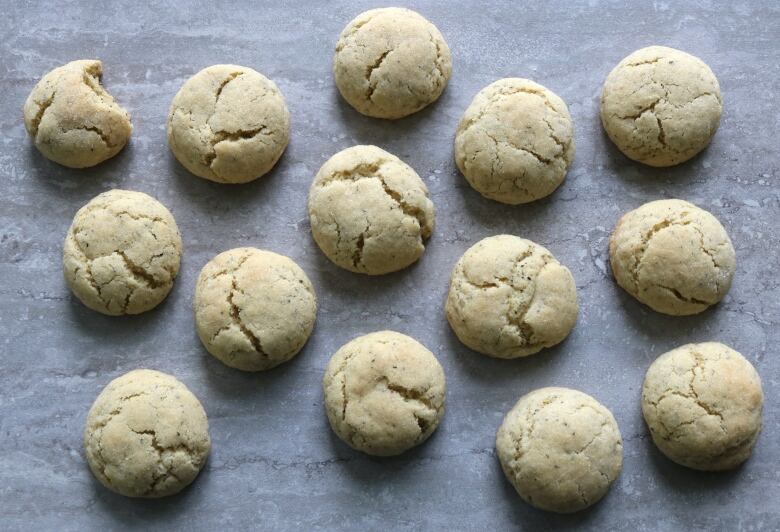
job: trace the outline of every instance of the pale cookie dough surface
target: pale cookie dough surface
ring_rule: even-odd
[[[66,282],[76,297],[89,308],[108,315],[137,314],[152,309],[164,300],[170,291],[179,270],[182,248],[181,238],[174,218],[164,206],[152,197],[140,192],[115,189],[98,195],[77,212],[65,238],[63,254],[63,270]]]
[[[649,202],[623,216],[616,226],[610,238],[609,251],[612,272],[618,284],[638,300],[659,312],[672,315],[688,315],[698,313],[719,302],[729,290],[736,265],[735,252],[728,234],[718,220],[710,213],[688,202],[676,199]]]
[[[94,166],[114,156],[125,146],[133,130],[128,112],[118,105],[102,85],[102,63],[98,60],[79,60],[68,63],[49,72],[38,82],[26,100],[23,110],[25,126],[37,149],[47,158],[62,165],[73,168],[82,168]]]
[[[508,413],[497,433],[496,450],[504,473],[524,501],[540,509],[561,513],[575,512],[591,506],[604,496],[622,469],[622,438],[616,421],[610,411],[589,395],[567,388],[548,387],[536,390],[522,397]]]
[[[269,172],[281,156],[288,144],[290,129],[289,114],[284,98],[275,83],[253,69],[235,65],[213,65],[202,70],[186,81],[174,98],[169,113],[167,131],[169,147],[179,162],[193,174],[216,182],[237,184],[251,181]]]
[[[219,254],[202,268],[196,285],[194,308],[197,331],[202,343],[212,355],[227,365],[245,371],[256,371],[270,369],[294,357],[302,348],[312,332],[316,318],[317,304],[313,286],[304,271],[291,259],[273,252],[251,248],[237,248]]]
[[[661,355],[648,369],[642,391],[642,411],[654,442],[667,457],[680,464],[697,470],[714,471],[734,468],[749,458],[757,441],[762,425],[763,395],[760,377],[752,365],[739,353],[721,343],[708,342],[697,344],[687,344]]]
[[[84,434],[84,443],[87,461],[95,477],[106,487],[125,496],[154,498],[172,495],[182,490],[194,480],[204,465],[210,449],[207,416],[199,401],[185,385],[170,375],[147,369],[140,369],[129,372],[111,381],[98,396],[88,414]]]
[[[355,146],[337,153],[321,167],[310,188],[308,206],[313,238],[326,256],[337,265],[350,271],[374,275],[383,274],[403,269],[418,260],[425,250],[425,242],[433,232],[435,211],[426,186],[414,170],[397,157],[375,146]]]
[[[558,262],[547,249],[528,240],[510,235],[496,235],[482,240],[467,250],[454,267],[445,308],[447,319],[461,342],[478,352],[498,358],[515,358],[530,355],[561,342],[569,333],[576,322],[578,307],[575,282],[569,270]]]
[[[342,346],[332,357],[327,367],[323,380],[326,413],[334,432],[350,446],[371,455],[382,456],[397,455],[425,441],[436,429],[444,414],[445,380],[443,369],[433,354],[421,344],[408,336],[392,331],[381,331],[359,337]]]
[[[574,157],[573,124],[566,104],[555,94],[544,87],[526,79],[506,78],[497,81],[482,89],[473,100],[460,121],[455,138],[455,159],[458,167],[472,187],[485,197],[508,204],[526,203],[548,196],[562,183]]]
[[[450,50],[443,37],[436,27],[418,13],[405,8],[380,8],[364,12],[350,22],[342,32],[337,43],[333,66],[336,84],[341,94],[349,104],[362,114],[377,118],[394,119],[401,118],[420,110],[438,99],[450,78],[452,67]]]
[[[608,75],[603,88],[600,111],[603,126],[612,141],[629,158],[652,166],[663,167],[679,164],[693,157],[706,147],[718,129],[722,110],[722,100],[718,81],[709,67],[697,57],[675,49],[659,46],[651,46],[637,51],[622,60]]]

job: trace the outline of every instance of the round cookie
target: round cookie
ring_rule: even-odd
[[[415,113],[438,99],[450,78],[452,67],[450,51],[443,37],[436,27],[421,15],[411,10],[402,8],[380,8],[364,12],[351,21],[342,32],[336,46],[333,69],[336,84],[341,94],[348,103],[360,113],[376,118],[397,119]]]
[[[269,172],[284,152],[289,140],[289,114],[284,98],[274,82],[250,68],[234,65],[213,65],[202,70],[186,81],[174,98],[170,109],[167,126],[168,143],[175,157],[188,170],[197,176],[217,182],[237,184],[251,181]]]
[[[205,265],[198,278],[195,291],[194,310],[198,336],[209,353],[228,366],[246,371],[257,371],[270,369],[294,357],[302,348],[312,332],[316,318],[317,304],[313,286],[303,270],[289,258],[272,252],[253,248],[236,248],[219,254]]]
[[[513,205],[534,201],[549,195],[562,183],[574,157],[573,124],[566,104],[555,94],[544,87],[526,79],[508,78],[496,81],[480,91],[467,109],[459,123],[455,139],[455,162],[471,186],[486,198]]]
[[[676,199],[651,201],[623,216],[615,227],[609,242],[610,266],[617,283],[635,298],[658,312],[673,315],[688,315],[698,313],[719,302],[729,290],[736,265],[734,248],[724,228],[712,214],[688,202]]]
[[[496,449],[504,473],[524,501],[540,509],[560,513],[572,513],[593,505],[605,495],[622,470],[622,440],[617,423],[610,411],[589,395],[567,388],[549,387],[536,390],[522,397],[508,413],[497,433]]]
[[[63,253],[63,270],[66,282],[76,297],[89,308],[107,315],[139,314],[155,307],[167,296],[179,271],[182,248],[181,238],[174,217],[161,203],[144,193],[117,189],[99,194],[77,212],[65,238]]]
[[[88,414],[84,434],[84,443],[87,461],[95,477],[107,488],[125,496],[153,498],[172,495],[182,490],[194,480],[205,463],[210,447],[207,416],[199,401],[184,384],[168,374],[146,369],[129,372],[111,381],[98,396]]]
[[[378,275],[400,270],[417,261],[425,250],[424,243],[433,232],[435,211],[426,186],[413,169],[395,156],[375,146],[354,146],[335,154],[319,170],[310,188],[308,206],[313,238],[326,256],[338,266],[354,272]]]
[[[390,456],[399,454],[425,441],[437,427],[444,415],[445,381],[443,369],[433,354],[421,344],[408,336],[392,331],[381,331],[359,337],[342,346],[332,357],[327,367],[323,380],[326,413],[334,433],[352,447],[371,455]]]
[[[116,155],[125,146],[133,130],[128,112],[118,105],[102,85],[102,63],[98,60],[77,60],[48,72],[35,86],[25,102],[23,110],[25,126],[37,149],[48,159],[71,168],[82,168],[94,166]]]
[[[665,455],[676,463],[698,470],[716,471],[734,468],[750,457],[762,427],[763,394],[760,378],[753,366],[739,353],[721,343],[707,342],[698,344],[687,344],[661,355],[648,369],[642,389],[642,411],[654,442]]]
[[[659,46],[651,46],[639,50],[626,57],[610,72],[603,87],[600,110],[603,127],[612,141],[628,158],[656,167],[672,166],[692,158],[707,146],[718,128],[722,110],[721,94],[717,79],[709,67],[698,58],[676,49]]]
[[[510,235],[497,235],[482,240],[467,250],[455,265],[451,276],[448,296],[445,307],[447,319],[460,341],[473,350],[494,357],[507,359],[528,356],[562,341],[569,333],[576,322],[578,307],[575,282],[569,270],[558,262],[547,249],[528,240]]]

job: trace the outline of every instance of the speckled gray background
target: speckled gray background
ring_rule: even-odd
[[[772,0],[723,2],[430,2],[407,1],[439,27],[453,51],[454,74],[440,102],[413,116],[393,123],[359,116],[339,98],[329,71],[335,39],[348,20],[377,2],[178,2],[151,8],[134,1],[114,2],[108,11],[87,0],[37,3],[3,0],[0,21],[0,344],[0,528],[33,530],[261,528],[279,530],[345,529],[358,530],[420,529],[775,530],[780,529],[779,379],[780,284],[777,277],[780,204],[778,137],[780,126],[780,4]],[[213,453],[192,488],[167,500],[129,500],[108,492],[93,479],[83,459],[81,433],[88,407],[108,380],[140,366],[176,374],[201,400],[210,418]],[[436,231],[421,262],[403,272],[370,279],[340,270],[325,259],[310,237],[305,207],[308,185],[319,166],[334,152],[357,143],[375,143],[408,161],[428,184],[438,211]],[[643,373],[657,355],[684,342],[721,340],[747,355],[762,375],[766,399],[765,428],[752,459],[736,472],[704,475],[674,465],[654,449],[641,418],[639,396]],[[494,361],[460,346],[442,314],[449,273],[459,255],[477,240],[503,231],[527,237],[547,246],[575,275],[581,306],[578,324],[564,344],[523,361]],[[573,517],[547,514],[525,506],[502,476],[494,451],[494,433],[503,415],[521,394],[545,385],[571,385],[595,396],[615,413],[625,441],[624,471],[604,501]],[[449,386],[446,419],[428,443],[396,459],[373,459],[349,449],[332,435],[323,412],[320,379],[329,356],[349,338],[386,327],[412,335],[435,352],[445,368]],[[195,335],[191,307],[196,273],[216,252],[247,244],[291,255],[313,279],[321,305],[314,336],[295,360],[268,373],[252,375],[228,369],[206,354]],[[96,194],[117,186],[153,194],[173,211],[184,239],[183,268],[171,295],[157,310],[135,317],[111,318],[89,311],[70,296],[59,271],[62,239],[76,210]],[[568,103],[575,122],[577,156],[565,183],[552,197],[528,206],[509,207],[483,199],[459,176],[452,158],[452,138],[460,115],[480,87],[505,76],[530,77],[555,91]],[[227,62],[251,66],[277,81],[292,114],[292,142],[274,172],[255,183],[234,187],[213,184],[184,172],[166,148],[164,125],[170,100],[186,78],[207,65]],[[636,165],[619,154],[602,132],[597,115],[600,86],[612,66],[636,48],[657,43],[682,48],[706,60],[720,80],[726,104],[721,128],[707,152],[676,168],[659,170]],[[712,211],[730,231],[739,265],[731,292],[720,306],[695,317],[673,318],[653,313],[619,290],[608,275],[607,236],[620,214],[646,201],[666,197],[682,197]],[[102,58],[107,89],[131,112],[135,130],[130,144],[119,156],[93,169],[73,171],[46,161],[29,143],[20,109],[33,84],[47,71],[72,59]]]

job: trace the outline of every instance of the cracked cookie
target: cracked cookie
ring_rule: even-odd
[[[443,417],[446,385],[443,369],[433,354],[417,341],[405,335],[391,331],[380,331],[356,338],[341,347],[333,356],[328,364],[323,380],[326,413],[332,428],[338,437],[355,449],[377,457],[397,455],[425,441],[435,430]]]
[[[228,366],[246,371],[257,371],[270,369],[292,358],[302,349],[314,327],[317,305],[313,286],[303,270],[291,259],[273,252],[251,248],[237,248],[219,254],[205,265],[198,278],[195,291],[194,310],[198,336],[209,353]]]
[[[486,198],[513,205],[534,201],[549,195],[563,182],[574,156],[573,124],[566,104],[555,94],[544,87],[526,79],[506,78],[490,84],[478,93],[467,109],[459,123],[455,139],[455,162],[471,186]]]
[[[699,470],[716,471],[734,468],[749,458],[757,441],[762,425],[763,395],[760,377],[752,365],[741,354],[725,345],[715,342],[682,345],[658,357],[647,371],[642,390],[642,411],[654,442],[664,455],[678,464]]]
[[[234,65],[213,65],[202,70],[186,81],[174,98],[170,109],[167,127],[168,143],[176,159],[194,175],[217,182],[236,184],[249,182],[269,172],[284,152],[289,140],[289,114],[284,98],[274,82],[250,68]]]
[[[35,86],[25,102],[23,110],[25,126],[37,149],[48,159],[71,168],[82,168],[94,166],[114,156],[126,145],[132,131],[129,113],[119,106],[101,84],[102,74],[102,63],[98,60],[77,60],[48,72]]]
[[[722,110],[722,99],[717,79],[709,67],[697,57],[675,49],[661,46],[651,46],[639,50],[626,57],[610,72],[603,87],[600,110],[602,124],[611,140],[627,157],[650,166],[661,167],[676,165],[692,158],[707,146],[718,129]]]
[[[350,271],[372,275],[384,274],[402,269],[417,261],[425,250],[425,242],[433,232],[435,211],[426,186],[413,169],[395,156],[375,146],[354,146],[335,154],[320,168],[310,188],[308,206],[313,238],[326,256],[337,265]]]
[[[136,314],[150,310],[163,301],[170,291],[179,270],[182,248],[181,238],[173,216],[161,203],[144,193],[116,189],[98,195],[77,212],[65,238],[63,253],[63,269],[65,280],[76,297],[89,308],[107,315]]]
[[[575,324],[578,310],[575,282],[569,270],[558,262],[547,249],[528,240],[510,235],[497,235],[482,240],[467,250],[455,265],[451,276],[448,296],[445,307],[447,319],[460,341],[473,350],[497,358],[516,358],[530,355],[563,341]]]
[[[87,461],[94,475],[105,487],[124,496],[153,498],[172,495],[182,490],[194,480],[205,463],[210,447],[207,416],[200,403],[185,385],[172,376],[154,370],[138,369],[127,373],[111,381],[98,396],[88,413],[84,435],[84,443]]]
[[[622,441],[617,422],[609,410],[587,394],[567,388],[549,387],[536,390],[522,397],[508,413],[497,433],[496,450],[504,473],[524,501],[540,509],[560,513],[572,513],[586,508],[598,502],[608,491],[622,469]]]
[[[676,199],[649,202],[623,216],[615,227],[609,242],[610,267],[617,283],[631,295],[657,312],[673,315],[688,315],[698,313],[719,302],[729,290],[735,270],[735,252],[728,235],[718,220],[710,213],[688,202]]]
[[[452,69],[450,50],[443,37],[435,26],[419,14],[411,10],[402,8],[380,8],[364,12],[351,21],[342,32],[336,46],[333,69],[336,84],[341,94],[348,103],[360,113],[376,118],[397,119],[417,112],[438,99],[448,82]]]

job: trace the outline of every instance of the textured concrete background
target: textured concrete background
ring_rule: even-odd
[[[108,11],[91,1],[2,2],[0,57],[0,343],[0,529],[195,529],[262,528],[279,530],[496,529],[778,530],[780,526],[780,398],[778,249],[780,208],[777,95],[780,91],[780,4],[772,0],[723,2],[494,2],[406,2],[438,25],[453,51],[454,74],[440,102],[406,119],[390,123],[360,116],[339,98],[330,73],[333,46],[343,25],[376,2],[179,2],[149,9],[134,1],[114,2]],[[752,459],[736,472],[704,475],[673,465],[653,447],[641,418],[639,396],[644,371],[657,355],[684,342],[719,339],[745,354],[761,373],[766,397],[765,428]],[[210,418],[213,453],[193,487],[167,500],[130,500],[108,492],[93,479],[83,457],[81,435],[88,407],[109,380],[139,366],[174,373],[200,398]],[[578,324],[564,344],[523,361],[490,360],[459,345],[442,313],[450,270],[463,251],[483,237],[507,231],[546,245],[575,274],[581,306]],[[330,264],[311,239],[304,200],[317,167],[336,151],[358,143],[374,143],[405,159],[427,183],[438,211],[437,228],[420,263],[404,271],[377,279],[351,274]],[[590,510],[571,516],[548,515],[524,504],[504,479],[494,453],[494,435],[503,415],[521,394],[546,385],[568,385],[594,395],[614,412],[625,440],[624,471],[606,498]],[[352,451],[331,434],[323,411],[320,380],[330,354],[352,337],[386,327],[410,334],[437,353],[449,383],[446,419],[428,443],[398,458],[379,460]],[[201,267],[219,251],[247,244],[291,255],[313,279],[321,305],[315,332],[297,359],[268,373],[252,375],[228,369],[206,354],[195,334],[191,308],[195,279]],[[116,187],[145,191],[162,201],[175,215],[184,239],[183,269],[168,300],[154,311],[135,317],[110,318],[90,311],[71,297],[61,277],[61,245],[75,211],[99,192]],[[552,197],[528,206],[509,207],[483,199],[457,174],[451,147],[457,121],[478,89],[506,75],[529,77],[554,90],[568,103],[575,123],[577,156],[565,183]],[[230,62],[253,67],[278,82],[293,116],[291,144],[274,172],[251,185],[232,187],[213,184],[188,174],[167,151],[164,126],[170,101],[184,80],[206,65]],[[692,52],[710,65],[721,82],[726,107],[720,130],[706,153],[678,167],[658,170],[632,163],[615,150],[602,131],[597,115],[600,87],[609,70],[626,54],[649,44],[665,44]],[[731,233],[739,262],[732,290],[720,306],[695,317],[673,318],[653,313],[627,296],[611,280],[607,263],[607,236],[621,213],[654,198],[683,197],[713,212]],[[132,114],[135,131],[127,149],[97,168],[75,171],[48,162],[33,149],[22,124],[21,107],[32,86],[45,72],[69,60],[102,58],[107,88]]]

